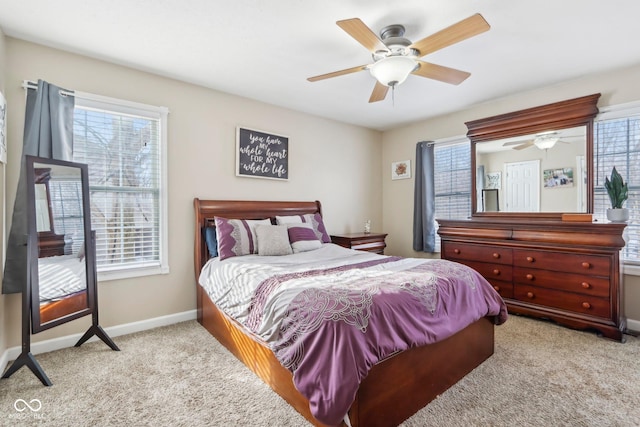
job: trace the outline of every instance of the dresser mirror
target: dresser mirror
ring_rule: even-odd
[[[33,334],[92,313],[95,299],[93,293],[95,288],[94,253],[91,241],[89,206],[88,173],[87,165],[43,158],[26,156],[29,215],[29,260],[31,291],[31,322]]]
[[[472,186],[472,211],[474,216],[525,217],[558,218],[563,213],[593,213],[593,119],[598,112],[597,103],[600,93],[583,97],[478,120],[466,123],[471,144]],[[484,203],[489,190],[499,205]]]

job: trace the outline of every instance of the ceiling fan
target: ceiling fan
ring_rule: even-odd
[[[559,133],[554,131],[545,132],[536,134],[534,138],[528,141],[516,141],[506,142],[501,146],[506,147],[514,145],[513,150],[523,150],[526,148],[533,147],[533,146],[537,147],[541,150],[547,150],[554,147],[558,141],[564,144],[569,144],[569,142],[561,140]]]
[[[569,142],[562,140],[558,133],[554,131],[550,131],[535,135],[534,139],[523,142],[519,141],[504,142],[503,146],[514,146],[513,149],[517,150],[521,150],[529,147],[534,146],[542,150],[546,150],[554,147],[557,142],[569,144]]]
[[[383,28],[378,36],[358,18],[337,21],[337,25],[372,53],[374,63],[354,67],[308,78],[308,81],[313,82],[365,70],[369,70],[376,80],[375,86],[369,100],[370,103],[384,100],[390,86],[393,90],[411,74],[452,84],[459,84],[471,75],[467,72],[427,62],[418,59],[424,56],[489,30],[490,26],[480,14],[476,14],[433,34],[413,43],[404,37],[405,28],[401,25],[391,25]]]

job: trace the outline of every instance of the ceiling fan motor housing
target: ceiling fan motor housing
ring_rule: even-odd
[[[409,49],[409,47],[412,43],[411,41],[403,37],[405,31],[405,27],[399,24],[395,24],[384,27],[380,31],[380,37],[382,41],[388,49],[387,51],[381,50],[377,51],[372,54],[373,59],[376,61],[389,56],[396,56],[400,55],[405,56],[417,56],[418,52],[414,49]]]

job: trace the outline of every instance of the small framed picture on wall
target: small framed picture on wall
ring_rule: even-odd
[[[407,179],[411,177],[411,173],[410,160],[406,160],[402,161],[392,162],[391,168],[392,180]]]

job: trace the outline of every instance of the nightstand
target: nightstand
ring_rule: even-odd
[[[331,235],[332,244],[333,243],[346,248],[383,254],[386,246],[385,239],[387,235],[386,233],[373,233],[354,233],[335,235]]]

